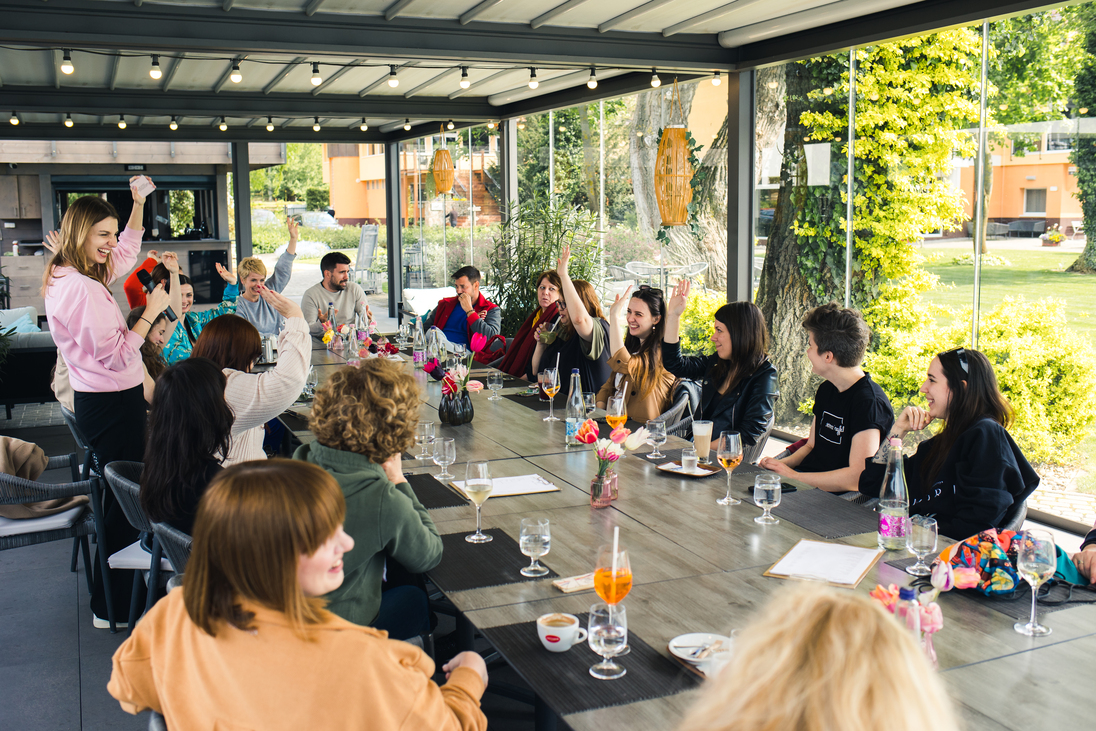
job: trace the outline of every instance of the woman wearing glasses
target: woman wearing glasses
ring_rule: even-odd
[[[562,283],[556,271],[544,271],[539,275],[537,287],[537,309],[530,313],[509,342],[506,353],[497,363],[492,363],[493,367],[520,378],[524,378],[536,347],[537,339],[534,334],[538,325],[555,323],[559,315],[558,307],[562,296]]]
[[[959,540],[989,528],[1001,527],[1010,508],[1024,501],[1039,485],[1039,478],[1006,430],[1013,418],[1012,408],[1000,392],[993,367],[981,352],[960,348],[939,354],[931,363],[920,391],[925,395],[928,409],[908,405],[901,413],[888,436],[901,439],[909,432],[923,430],[936,420],[944,421],[944,428],[935,436],[920,443],[915,454],[904,462],[911,514],[935,515],[941,533]],[[879,496],[887,462],[886,441],[874,458],[869,458],[858,483],[861,494]]]
[[[630,287],[617,297],[610,309],[609,325],[610,367],[613,373],[596,395],[597,408],[604,408],[612,396],[624,394],[629,417],[642,423],[657,418],[671,406],[674,387],[679,380],[662,365],[662,337],[665,326],[665,304],[662,290],[643,285],[628,298]],[[622,336],[622,319],[627,328],[627,336]]]

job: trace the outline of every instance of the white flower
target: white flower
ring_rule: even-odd
[[[348,324],[344,324],[339,327],[339,333],[344,336],[349,334],[350,328]]]
[[[639,427],[626,438],[623,445],[625,449],[631,451],[646,443],[649,435],[649,430],[645,427]]]

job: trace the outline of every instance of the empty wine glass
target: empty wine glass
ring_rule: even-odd
[[[627,625],[626,610],[623,605],[610,605],[598,603],[590,607],[588,618],[588,642],[591,649],[604,659],[589,669],[590,674],[595,678],[608,680],[622,678],[626,673],[626,669],[611,660],[627,645]]]
[[[1037,623],[1037,598],[1039,586],[1054,575],[1057,563],[1055,542],[1053,536],[1047,531],[1031,529],[1023,531],[1013,539],[1019,541],[1017,552],[1017,570],[1021,577],[1030,584],[1032,593],[1032,607],[1030,619],[1027,623],[1019,622],[1014,625],[1014,631],[1027,636],[1045,636],[1051,633],[1052,629]]]
[[[781,498],[781,477],[777,474],[761,474],[756,476],[753,495],[755,504],[764,510],[762,515],[754,518],[755,522],[763,524],[776,524],[780,521],[771,515],[771,510],[779,505]]]
[[[740,434],[734,431],[726,431],[721,433],[717,449],[717,458],[727,473],[727,492],[726,496],[717,500],[717,504],[725,506],[739,504],[742,502],[731,495],[732,475],[734,469],[741,463],[743,456]]]
[[[931,568],[924,563],[925,557],[936,550],[938,533],[937,521],[930,517],[922,515],[915,515],[910,518],[906,535],[907,550],[916,556],[917,560],[915,564],[904,569],[908,574],[916,576],[927,576],[931,574]]]
[[[503,388],[503,376],[502,372],[494,371],[488,374],[487,381],[488,389],[492,391],[492,395],[487,399],[490,401],[498,401],[502,399],[497,392]]]
[[[399,328],[399,347],[406,347],[410,338],[411,327],[409,323],[402,323]]]
[[[550,407],[548,416],[543,419],[545,421],[559,421],[559,418],[554,416],[554,397],[559,390],[560,386],[558,378],[558,372],[556,368],[547,368],[542,373],[544,378],[542,388],[549,398]]]
[[[318,384],[318,375],[314,366],[310,366],[304,386],[304,394],[310,399],[314,397],[315,390]]]
[[[582,397],[586,416],[588,417],[593,414],[596,408],[596,393],[592,392],[583,392]]]
[[[485,461],[474,461],[468,463],[466,471],[466,479],[464,485],[464,491],[469,498],[476,506],[476,532],[465,537],[466,541],[473,543],[485,543],[493,540],[493,536],[482,533],[481,525],[481,512],[482,506],[493,489],[493,482],[489,472],[489,463]]]
[[[420,446],[420,454],[415,458],[418,460],[427,460],[431,458],[431,453],[429,448],[433,443],[435,435],[435,423],[421,420],[418,424],[415,439],[416,445]]]
[[[545,518],[525,518],[521,520],[520,549],[523,554],[531,558],[531,564],[527,567],[522,568],[520,572],[523,576],[532,577],[542,577],[550,571],[539,563],[539,558],[550,552],[550,533],[549,520]]]
[[[667,439],[666,426],[665,420],[648,420],[646,424],[649,433],[647,443],[653,447],[653,451],[647,455],[647,459],[659,459],[666,456],[659,451],[660,446],[666,443]]]
[[[432,459],[434,463],[442,468],[442,472],[436,476],[440,479],[451,479],[455,476],[447,472],[447,468],[456,461],[454,438],[435,438],[433,441],[433,450]]]

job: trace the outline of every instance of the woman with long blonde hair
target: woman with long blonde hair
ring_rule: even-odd
[[[811,583],[791,585],[778,593],[738,635],[732,662],[709,682],[678,731],[922,731],[958,731],[959,727],[947,692],[913,636],[871,598]]]

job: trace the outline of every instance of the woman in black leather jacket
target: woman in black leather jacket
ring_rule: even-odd
[[[702,388],[701,404],[694,418],[713,421],[713,443],[722,431],[732,430],[740,432],[744,450],[759,454],[762,447],[758,442],[766,438],[772,423],[775,400],[778,395],[777,372],[767,358],[768,335],[762,312],[751,302],[734,302],[723,306],[715,313],[714,330],[711,340],[716,346],[716,353],[710,356],[689,356],[681,354],[679,339],[680,318],[685,309],[691,283],[687,280],[678,284],[668,302],[662,350],[663,366],[676,377],[700,381]]]

